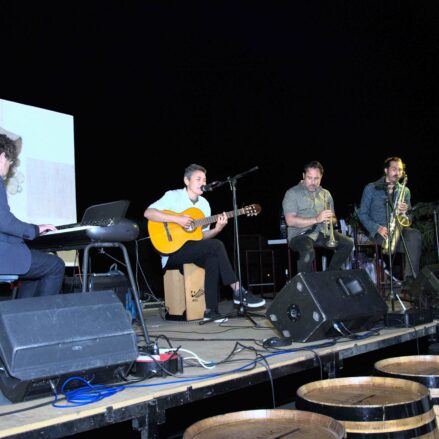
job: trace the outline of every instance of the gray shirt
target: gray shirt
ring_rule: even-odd
[[[282,203],[284,214],[294,214],[300,217],[304,217],[308,218],[315,217],[322,211],[326,209],[331,209],[334,213],[334,206],[333,199],[329,191],[321,187],[318,187],[315,192],[309,192],[302,180],[299,184],[287,190]],[[323,231],[324,223],[319,223],[314,226],[301,228],[288,226],[288,240],[305,233],[312,239],[316,240],[319,232]]]

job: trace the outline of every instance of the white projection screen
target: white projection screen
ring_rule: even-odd
[[[22,148],[18,157],[19,161],[14,168],[14,174],[7,179],[7,186],[8,198],[12,213],[21,220],[35,224],[52,224],[57,225],[75,223],[77,219],[75,181],[74,128],[73,116],[31,106],[0,99],[0,133],[8,135]]]

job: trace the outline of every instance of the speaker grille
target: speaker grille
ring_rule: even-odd
[[[98,294],[82,293],[22,299],[0,303],[0,356],[10,376],[23,380],[28,380],[56,376],[67,373],[131,362],[137,358],[137,348],[136,337],[127,313],[115,294],[109,290]]]

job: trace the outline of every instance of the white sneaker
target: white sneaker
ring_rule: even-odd
[[[264,306],[266,303],[265,299],[259,298],[244,289],[242,291],[242,302],[245,307],[252,308],[256,308]],[[239,290],[238,290],[234,292],[234,304],[238,305],[241,303]]]

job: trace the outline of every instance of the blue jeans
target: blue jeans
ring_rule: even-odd
[[[60,293],[64,277],[65,269],[65,265],[62,259],[55,255],[37,250],[31,250],[31,265],[29,271],[25,274],[20,276],[20,286],[17,293],[17,298],[26,298],[30,297],[54,295]]]

